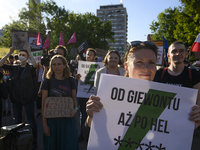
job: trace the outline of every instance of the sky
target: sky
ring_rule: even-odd
[[[146,41],[148,36],[146,35],[151,34],[150,25],[155,19],[157,22],[157,16],[166,9],[170,7],[172,8],[176,7],[181,6],[181,3],[177,0],[54,0],[58,6],[65,7],[65,9],[72,11],[75,13],[83,13],[90,12],[95,14],[96,15],[97,15],[95,10],[100,9],[101,4],[102,5],[121,4],[119,3],[122,2],[124,7],[126,7],[128,16],[128,40],[126,41],[130,42],[135,40]],[[0,0],[0,29],[6,24],[11,23],[11,21],[10,17],[15,20],[19,18],[18,17],[19,10],[26,6],[27,1],[29,0]],[[45,1],[46,0],[41,0],[41,2]]]

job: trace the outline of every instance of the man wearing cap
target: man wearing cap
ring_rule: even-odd
[[[22,122],[22,107],[24,107],[26,114],[29,125],[30,124],[33,131],[34,140],[33,143],[33,150],[36,149],[37,145],[37,124],[35,119],[34,110],[34,102],[35,98],[37,95],[37,90],[33,90],[37,87],[34,86],[37,84],[37,81],[35,85],[34,79],[36,78],[36,69],[37,65],[36,61],[31,53],[31,52],[30,44],[27,50],[20,50],[19,55],[19,59],[21,63],[20,65],[4,65],[4,61],[15,51],[14,47],[11,47],[9,52],[4,58],[0,60],[0,66],[4,69],[10,70],[13,71],[13,77],[11,81],[10,97],[11,101],[13,104],[13,112],[15,120],[16,125],[17,124]],[[29,56],[32,62],[32,65],[27,64]]]

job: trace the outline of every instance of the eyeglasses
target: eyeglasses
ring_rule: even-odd
[[[136,47],[140,45],[141,45],[141,43],[147,44],[151,45],[156,46],[155,43],[148,41],[132,41],[131,44],[132,47]]]

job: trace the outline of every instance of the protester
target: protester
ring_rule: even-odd
[[[164,69],[159,69],[156,73],[154,80],[154,81],[164,83],[173,85],[178,86],[186,87],[191,88],[198,89],[197,105],[192,108],[194,110],[193,113],[196,113],[195,110],[199,112],[200,100],[200,74],[195,70],[197,69],[190,69],[184,65],[184,61],[187,56],[187,52],[184,43],[180,42],[181,41],[176,41],[169,46],[168,53],[167,55],[170,60],[170,66]],[[195,124],[195,128],[197,128],[200,124],[200,120],[197,120],[199,116],[199,113],[196,117],[195,115],[189,118],[194,121],[196,121]],[[195,130],[196,133],[200,132],[200,128],[199,128]],[[198,142],[199,144],[200,147],[200,142]],[[193,146],[195,145],[193,142]],[[194,147],[191,148],[195,149]],[[200,138],[200,133],[199,136]]]
[[[11,103],[9,95],[8,93],[8,95],[7,99],[4,100],[2,104],[3,104],[3,114],[1,115],[6,116],[6,115],[9,116],[11,115]],[[9,93],[10,88],[10,83],[9,85],[10,81],[9,83],[10,75],[10,74],[9,70],[3,69],[3,76],[2,81],[3,79],[5,86],[6,84],[6,88],[8,92]],[[9,65],[9,61],[7,60],[5,60],[4,64],[5,64]]]
[[[0,72],[0,129],[2,126],[2,100],[3,100],[7,99],[8,95],[8,94],[5,84],[4,85],[2,78],[3,80],[3,74],[4,73]]]
[[[126,54],[124,61],[125,68],[126,72],[125,76],[130,78],[134,78],[139,79],[151,81],[153,80],[156,72],[156,64],[157,48],[154,43],[150,42],[146,42],[134,41],[132,44],[131,48]],[[84,134],[86,139],[88,140],[91,124],[94,111],[95,112],[99,112],[103,106],[103,105],[100,101],[100,97],[99,97],[92,95],[88,101],[86,106],[86,110],[88,115],[84,128]],[[194,106],[191,113],[190,114],[190,120],[193,121],[198,122],[199,119],[200,121],[200,117],[199,114],[200,110],[198,106]]]
[[[14,55],[14,60],[13,64],[20,64],[20,62],[19,58],[17,54]]]
[[[85,121],[87,117],[86,108],[86,103],[88,99],[89,98],[85,98],[79,97],[78,100],[79,105],[81,114],[81,132],[79,136],[79,141],[83,140],[83,133],[82,128],[84,125]],[[86,61],[93,62],[95,62],[96,58],[96,50],[92,48],[88,48],[86,52]],[[75,77],[77,81],[81,78],[81,74],[76,74]]]
[[[14,61],[14,57],[11,55],[10,54],[9,59],[10,65],[12,65]]]
[[[38,86],[38,91],[40,86],[41,85],[43,73],[44,68],[43,67],[41,64],[41,62],[39,62],[36,69],[37,78]],[[39,93],[36,101],[38,112],[37,117],[36,115],[37,118],[41,116],[41,108],[42,100],[41,93]]]
[[[105,65],[105,67],[101,68],[98,70],[97,69],[94,82],[94,86],[95,96],[96,94],[98,89],[99,81],[101,73],[111,74],[116,75],[124,76],[125,72],[124,68],[119,67],[117,66],[122,64],[120,56],[118,52],[119,51],[114,50],[110,50],[106,55],[103,62]]]
[[[9,52],[0,62],[0,66],[4,69],[13,71],[13,77],[11,81],[10,98],[13,105],[13,112],[15,120],[15,123],[18,124],[22,122],[22,107],[26,108],[25,109],[26,114],[28,122],[30,125],[33,131],[34,140],[33,143],[33,149],[36,149],[37,145],[37,124],[35,120],[34,109],[34,103],[37,93],[35,89],[35,84],[34,80],[36,76],[35,68],[37,64],[34,58],[31,53],[31,52],[30,44],[27,50],[20,50],[19,53],[19,57],[21,64],[16,66],[17,65],[5,65],[4,63],[7,58],[15,51],[14,47],[11,47]],[[29,65],[27,62],[29,56],[31,60],[33,65]]]
[[[78,140],[78,135],[77,133],[75,117],[78,111],[76,99],[76,85],[74,77],[70,77],[70,72],[69,67],[66,60],[63,56],[59,55],[54,55],[56,56],[53,56],[50,62],[49,69],[47,73],[47,77],[44,81],[42,87],[42,116],[43,120],[44,136],[44,149],[47,150],[67,150],[65,149],[73,150],[77,150],[79,149]],[[45,118],[44,115],[44,107],[45,99],[48,97],[71,97],[73,98],[74,106],[74,110],[65,118]]]

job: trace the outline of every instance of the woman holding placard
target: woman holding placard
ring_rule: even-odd
[[[66,60],[63,56],[59,55],[55,55],[51,60],[50,63],[50,67],[47,73],[47,77],[44,81],[42,87],[42,116],[43,120],[44,136],[44,149],[47,150],[67,150],[65,149],[78,150],[79,148],[78,141],[78,137],[75,118],[76,115],[78,110],[77,106],[76,97],[76,85],[74,77],[70,77],[70,70]],[[48,105],[45,105],[45,101],[48,97],[71,97],[73,100],[73,110],[65,117],[57,116],[54,118],[46,118],[45,115],[45,108],[48,108]],[[58,106],[63,106],[58,103]]]
[[[132,44],[132,45],[129,51],[126,53],[124,61],[124,65],[126,72],[125,76],[131,78],[146,80],[151,81],[153,80],[156,72],[157,49],[157,48],[154,43],[147,41],[143,42],[139,41],[134,41],[130,43]],[[86,106],[86,111],[88,115],[85,125],[84,131],[85,139],[88,139],[93,115],[94,112],[99,112],[103,105],[100,101],[100,98],[97,96],[91,95],[89,100],[87,101]],[[193,121],[197,124],[198,124],[200,120],[199,113],[200,111],[199,106],[196,105],[192,108],[192,113],[191,111],[189,120]]]
[[[106,67],[101,68],[98,70],[96,72],[94,83],[94,88],[95,94],[97,93],[99,82],[100,77],[101,73],[111,74],[115,75],[124,76],[125,72],[124,68],[119,67],[117,66],[122,64],[122,62],[120,56],[118,52],[119,51],[114,50],[110,50],[106,55],[103,62],[105,66]]]

